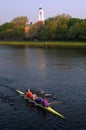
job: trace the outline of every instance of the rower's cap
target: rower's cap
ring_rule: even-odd
[[[30,91],[30,89],[27,90]]]

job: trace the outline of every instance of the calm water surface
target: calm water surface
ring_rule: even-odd
[[[34,49],[23,46],[19,47],[18,46],[0,45],[0,130],[49,130],[86,130],[86,50],[84,49],[67,49],[62,48],[54,49]],[[49,97],[48,98],[49,102],[54,101],[64,101],[64,103],[62,104],[52,104],[52,107],[57,111],[63,114],[66,118],[66,120],[64,120],[50,113],[39,110],[35,108],[35,107],[28,103],[20,96],[16,93],[15,89],[18,89],[24,92],[26,92],[28,88],[36,92],[43,92],[53,94]]]

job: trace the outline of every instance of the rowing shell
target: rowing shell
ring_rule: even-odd
[[[62,119],[66,119],[65,118],[63,115],[56,111],[52,108],[50,106],[46,107],[45,107],[40,104],[39,104],[32,100],[30,99],[29,101],[29,98],[27,98],[26,94],[21,91],[17,89],[16,90],[17,94],[18,93],[22,96],[24,96],[24,98],[28,99],[29,102],[33,103],[37,106],[38,106],[43,109],[54,114],[55,115],[61,117]]]

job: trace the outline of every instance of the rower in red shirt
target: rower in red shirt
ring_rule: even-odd
[[[29,88],[27,94],[26,92],[27,97],[31,98],[32,97],[32,93]]]

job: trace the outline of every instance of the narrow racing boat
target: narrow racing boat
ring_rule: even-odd
[[[27,101],[35,104],[35,105],[47,111],[56,115],[57,116],[62,117],[60,118],[65,119],[65,117],[63,115],[56,111],[52,108],[50,106],[46,107],[45,107],[40,104],[39,104],[32,100],[27,97],[26,94],[21,91],[17,89],[16,88],[16,92],[22,96],[26,99],[29,100]]]

